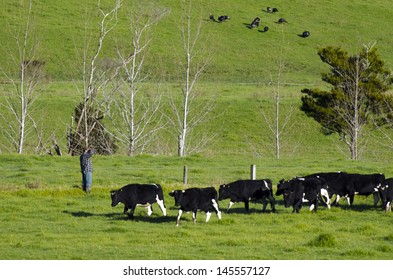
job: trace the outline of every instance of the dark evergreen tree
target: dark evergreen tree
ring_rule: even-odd
[[[315,89],[303,89],[301,110],[321,124],[322,132],[326,134],[338,133],[349,149],[351,155],[351,159],[358,159],[358,142],[362,134],[364,126],[370,121],[370,115],[375,114],[379,114],[385,99],[384,94],[390,87],[393,82],[391,72],[386,69],[383,61],[377,53],[376,49],[366,46],[357,54],[351,56],[345,51],[340,48],[329,46],[318,51],[318,54],[322,61],[330,66],[330,72],[322,74],[322,80],[331,86],[327,90]]]

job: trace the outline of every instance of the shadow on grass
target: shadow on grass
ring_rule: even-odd
[[[119,220],[135,222],[139,222],[160,223],[165,223],[172,222],[174,223],[176,221],[176,217],[166,216],[156,216],[153,214],[152,216],[148,216],[136,215],[131,219],[126,215],[122,213],[112,213],[100,214],[82,211],[66,211],[68,210],[62,212],[77,218],[99,217],[102,217],[113,220]]]

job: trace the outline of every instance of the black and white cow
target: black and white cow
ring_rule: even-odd
[[[383,184],[386,177],[382,174],[354,174],[342,172],[337,173],[323,173],[313,174],[316,175],[321,176],[327,180],[329,188],[328,189],[331,198],[335,194],[336,198],[337,205],[341,197],[347,198],[348,204],[351,206],[353,203],[355,195],[363,195],[367,196],[373,193],[374,199],[374,205],[376,206],[379,200],[379,189]]]
[[[390,178],[386,179],[380,188],[380,191],[379,191],[382,202],[382,207],[386,212],[390,212],[392,207],[393,193],[393,178]]]
[[[273,195],[272,184],[271,179],[263,179],[261,180],[239,180],[228,184],[224,184],[219,187],[219,200],[230,199],[230,202],[227,211],[227,213],[234,203],[243,202],[245,206],[246,211],[249,211],[249,201],[257,202],[261,201],[263,205],[263,211],[265,211],[267,206],[266,197],[269,201],[271,206],[272,211],[275,212],[275,205],[276,203]]]
[[[260,17],[256,17],[251,23],[250,25],[249,23],[249,28],[252,29],[258,27],[260,22]]]
[[[352,205],[355,195],[361,195],[368,196],[373,194],[374,198],[374,205],[376,207],[379,200],[379,189],[383,184],[385,180],[384,174],[348,174],[348,180],[346,183],[349,190],[350,190],[348,195],[349,199],[349,204]]]
[[[169,193],[170,196],[174,197],[175,201],[175,205],[180,207],[177,218],[176,226],[179,226],[180,219],[183,212],[192,212],[193,223],[196,223],[196,217],[197,211],[204,211],[206,214],[206,224],[209,220],[211,215],[211,211],[216,212],[218,219],[221,219],[221,213],[217,200],[217,190],[213,187],[208,187],[206,188],[191,188],[184,190],[175,190]]]
[[[164,202],[162,187],[158,184],[130,184],[125,186],[118,190],[111,191],[112,207],[114,207],[120,203],[124,203],[124,214],[127,214],[128,210],[130,210],[128,215],[132,220],[136,206],[140,206],[148,208],[148,215],[150,216],[153,212],[152,208],[152,204],[156,202],[159,206],[164,216],[166,216],[166,208]]]
[[[276,196],[283,195],[284,199],[284,204],[287,208],[291,206],[293,207],[293,212],[299,213],[303,202],[309,202],[310,207],[309,209],[310,211],[314,210],[316,212],[318,207],[318,203],[322,196],[327,200],[326,204],[327,204],[329,208],[329,196],[327,190],[327,186],[326,181],[322,178],[311,177],[307,178],[295,178],[287,181],[281,180],[277,186]]]
[[[230,19],[230,17],[226,15],[222,15],[218,17],[218,22],[221,23],[225,21]]]

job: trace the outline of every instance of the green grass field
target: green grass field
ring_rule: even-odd
[[[209,223],[204,223],[205,213],[197,214],[198,223],[193,225],[190,214],[183,215],[180,227],[175,227],[177,212],[173,199],[167,194],[173,189],[214,186],[250,177],[250,164],[257,165],[257,178],[272,178],[274,186],[280,180],[322,171],[343,171],[361,173],[383,173],[388,177],[393,177],[392,144],[385,134],[369,125],[361,139],[360,160],[351,162],[347,149],[336,136],[326,136],[320,133],[319,125],[299,111],[302,87],[323,87],[319,73],[328,70],[317,57],[317,49],[328,45],[339,46],[354,53],[365,43],[374,42],[388,67],[393,65],[393,42],[385,27],[393,11],[393,5],[388,0],[346,1],[336,0],[311,2],[278,0],[270,4],[279,7],[280,13],[274,16],[263,12],[260,1],[222,1],[214,0],[194,1],[203,16],[204,30],[209,33],[213,61],[197,86],[199,95],[217,95],[217,103],[207,128],[218,133],[203,151],[184,158],[176,157],[176,140],[166,130],[160,133],[157,141],[142,155],[127,157],[123,148],[114,156],[94,156],[93,193],[87,197],[80,188],[79,158],[66,155],[66,129],[71,121],[71,114],[82,97],[71,80],[80,81],[80,55],[85,19],[89,18],[89,27],[95,35],[95,1],[42,1],[35,5],[36,26],[41,40],[39,58],[46,62],[47,79],[33,114],[36,119],[42,120],[45,148],[51,147],[51,133],[55,136],[65,156],[52,158],[44,152],[34,155],[37,144],[32,134],[27,140],[25,155],[13,155],[4,135],[0,132],[0,237],[0,260],[59,259],[165,259],[285,259],[293,260],[334,259],[359,260],[364,259],[389,260],[393,249],[392,214],[373,208],[372,198],[357,197],[351,210],[345,204],[327,211],[322,205],[316,214],[310,213],[305,206],[297,216],[282,205],[282,197],[278,198],[277,213],[259,213],[261,205],[252,205],[251,213],[245,213],[243,205],[234,205],[232,214],[224,214],[221,222],[213,215]],[[175,21],[181,12],[177,1],[159,0],[157,4],[171,8],[171,13],[156,27],[146,66],[157,70],[159,76],[164,77],[169,90],[177,90],[175,76],[180,36]],[[138,208],[134,221],[130,221],[122,214],[123,206],[111,207],[109,191],[133,182],[144,183],[160,183],[164,188],[168,217],[163,217],[155,204],[153,216],[147,218],[145,209]],[[274,111],[274,84],[277,80],[277,61],[280,57],[285,63],[285,70],[281,79],[280,120],[290,116],[288,125],[281,135],[280,160],[274,158],[274,142],[262,114],[271,119]],[[0,65],[3,70],[12,72],[11,55],[14,49],[7,24],[18,26],[18,5],[15,1],[3,0],[3,7],[0,11],[1,30]],[[100,60],[114,59],[115,47],[125,38],[127,6],[119,14],[119,25],[112,35]],[[262,16],[262,25],[269,25],[269,32],[264,33],[244,27],[256,16]],[[232,19],[222,25],[207,21],[210,12],[215,15],[228,14]],[[7,94],[11,87],[0,72],[0,92]],[[188,185],[184,187],[182,180],[184,166],[188,166]],[[297,35],[308,29],[312,35],[305,40]],[[286,17],[288,25],[280,25],[275,23],[278,17]],[[222,201],[219,206],[224,210],[229,201]],[[392,131],[382,130],[391,136]],[[0,102],[5,102],[1,93]]]
[[[322,205],[316,215],[304,207],[299,214],[292,214],[292,208],[284,208],[281,197],[277,197],[277,213],[260,213],[261,205],[251,204],[250,214],[245,213],[243,204],[236,204],[229,215],[224,213],[220,222],[214,214],[206,225],[204,212],[197,215],[197,224],[192,224],[191,214],[183,214],[180,226],[175,226],[177,211],[173,199],[168,194],[171,190],[194,186],[201,187],[212,185],[217,188],[220,184],[249,176],[249,158],[227,164],[231,158],[211,159],[200,157],[191,157],[181,160],[175,157],[94,157],[94,181],[92,194],[88,196],[80,189],[78,159],[69,157],[29,156],[1,155],[0,160],[2,175],[0,181],[1,216],[2,222],[0,243],[1,247],[0,259],[161,259],[165,260],[184,259],[276,259],[298,260],[319,259],[345,259],[349,260],[372,259],[391,259],[391,252],[393,248],[392,215],[372,206],[372,198],[355,197],[355,203],[351,209],[343,202],[341,206],[328,210]],[[272,178],[274,185],[281,179],[323,170],[341,170],[369,173],[378,170],[391,177],[391,165],[381,163],[328,160],[322,161],[299,159],[295,160],[256,160],[258,178]],[[168,216],[163,217],[157,205],[153,205],[154,213],[149,218],[145,209],[137,208],[134,221],[130,221],[122,212],[122,205],[112,208],[109,192],[131,182],[155,182],[163,185]],[[183,187],[182,180],[183,165],[189,166],[189,184]],[[229,201],[220,201],[221,211],[226,209]]]

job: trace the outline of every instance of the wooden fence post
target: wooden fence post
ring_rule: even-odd
[[[252,164],[250,170],[250,178],[251,180],[255,180],[256,178],[256,165],[254,164]]]
[[[183,184],[186,185],[187,185],[188,177],[188,167],[186,166],[184,166],[183,171]]]

